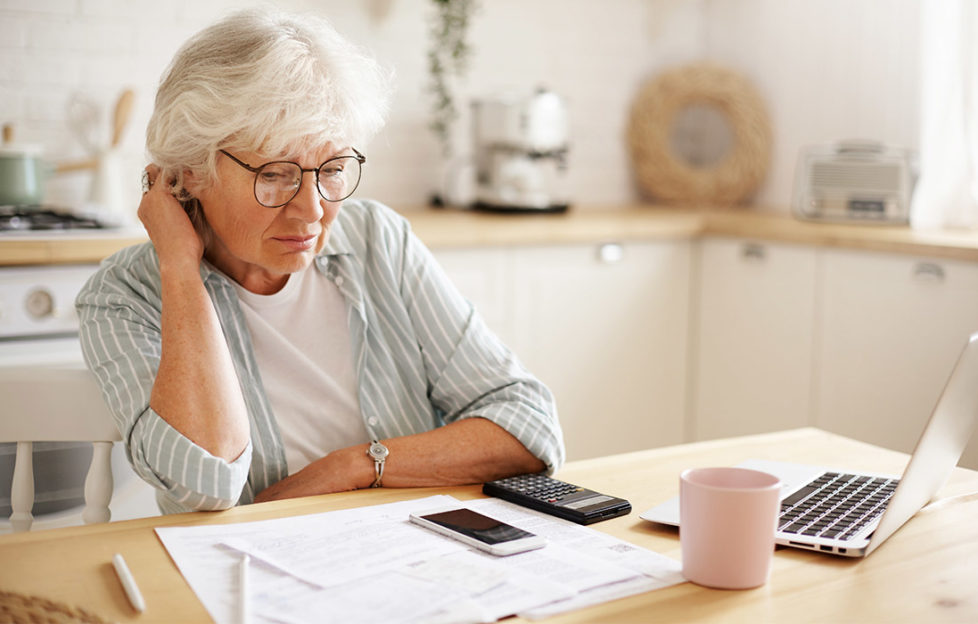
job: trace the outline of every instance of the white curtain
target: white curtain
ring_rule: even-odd
[[[978,228],[978,3],[974,0],[921,1],[922,20],[921,25],[922,78],[920,174],[911,207],[911,223],[914,228]]]

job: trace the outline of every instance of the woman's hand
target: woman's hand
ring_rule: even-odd
[[[161,266],[185,267],[197,271],[204,252],[204,245],[182,205],[172,194],[170,185],[165,180],[161,179],[159,167],[152,164],[146,167],[149,184],[149,189],[144,193],[137,213],[147,232],[159,256]]]
[[[254,502],[261,502],[353,490],[368,487],[374,480],[374,463],[366,454],[367,445],[360,445],[335,451],[308,465],[303,469],[268,487],[256,496]]]
[[[546,468],[542,461],[533,456],[517,439],[501,427],[486,419],[475,417],[454,422],[427,432],[382,440],[391,452],[385,463],[382,484],[386,487],[431,487],[481,483],[518,474],[541,472]],[[253,502],[259,502],[369,488],[375,480],[375,463],[366,453],[368,445],[363,444],[334,451],[259,493]]]

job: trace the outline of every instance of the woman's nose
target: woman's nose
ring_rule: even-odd
[[[316,172],[304,172],[298,192],[287,205],[288,209],[293,212],[295,217],[307,222],[314,222],[319,221],[323,217],[324,211],[322,204],[323,200],[316,186]],[[311,173],[311,177],[306,177],[306,173]]]

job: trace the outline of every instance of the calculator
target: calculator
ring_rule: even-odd
[[[520,475],[499,480],[487,482],[483,485],[483,493],[523,506],[581,524],[588,524],[628,514],[632,508],[630,503],[626,500],[601,493],[549,477],[541,473]]]

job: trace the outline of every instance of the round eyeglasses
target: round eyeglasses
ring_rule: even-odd
[[[328,202],[339,202],[351,196],[359,184],[362,164],[366,162],[366,157],[355,149],[351,148],[354,154],[335,157],[323,162],[319,167],[312,169],[305,169],[295,162],[287,161],[275,161],[254,167],[240,160],[225,150],[219,151],[241,166],[255,174],[254,185],[254,195],[259,204],[271,208],[278,208],[290,202],[299,193],[304,173],[315,172],[318,192]]]

